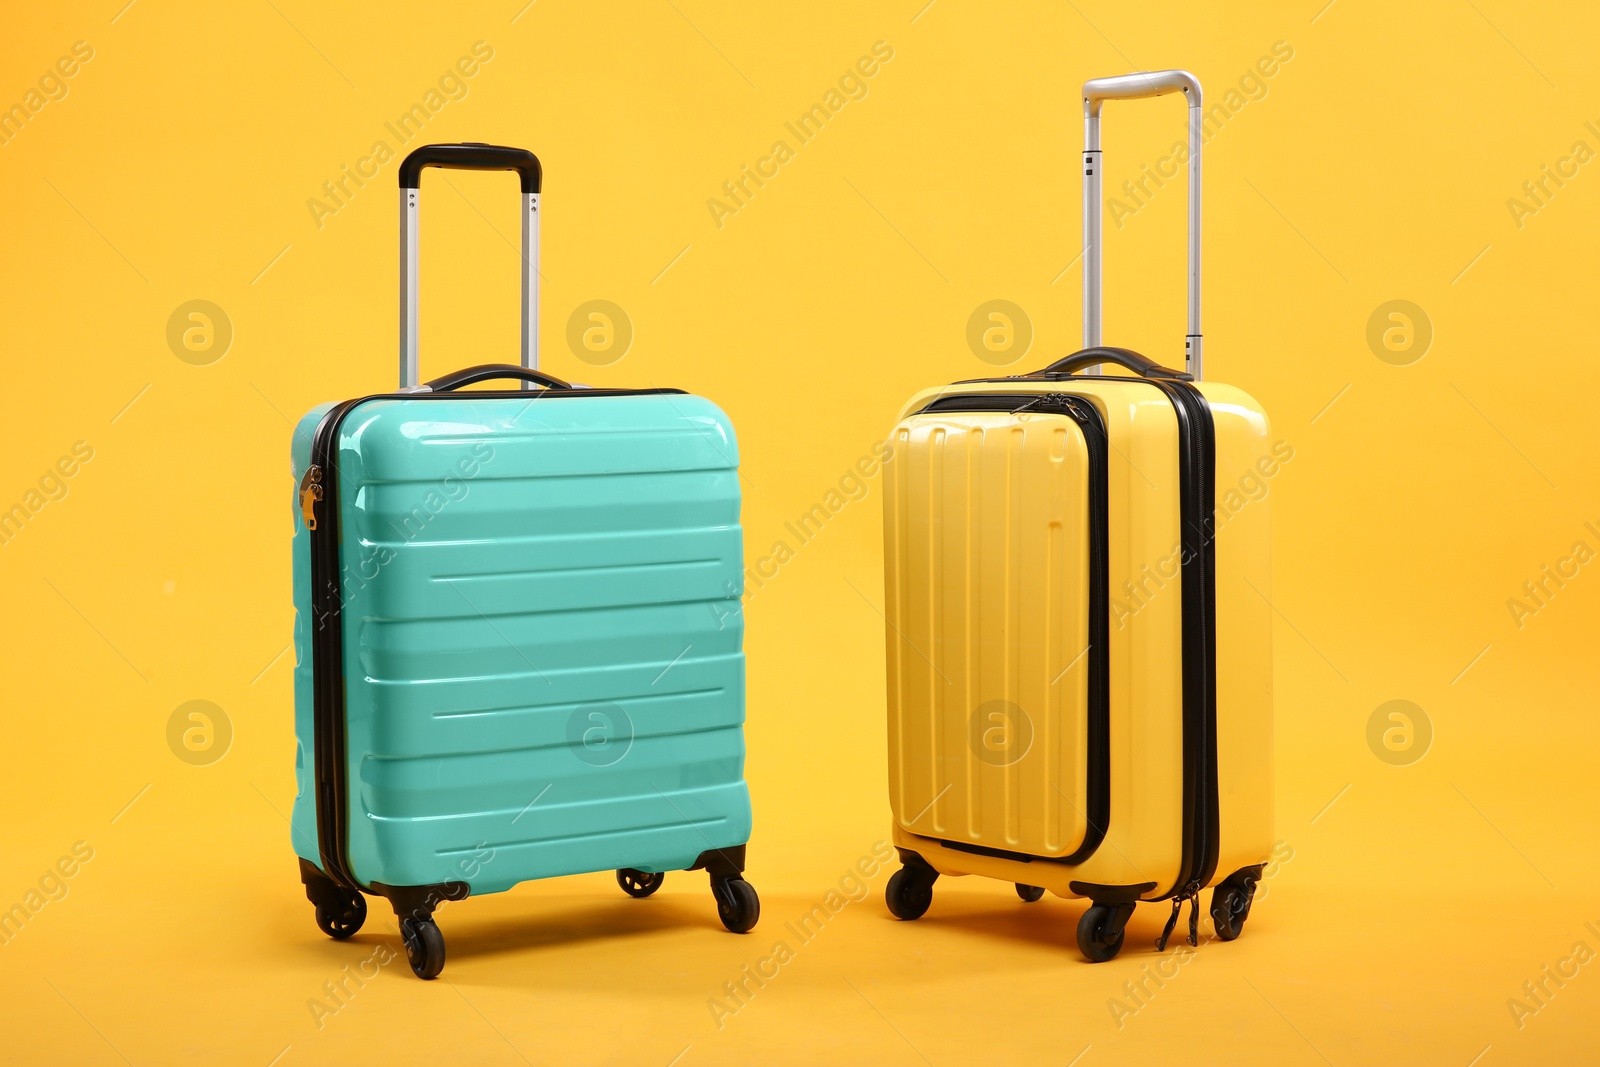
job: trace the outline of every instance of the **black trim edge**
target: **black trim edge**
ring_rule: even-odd
[[[1051,857],[1000,849],[986,846],[937,838],[926,839],[949,850],[1005,860],[1010,862],[1027,863],[1037,862],[1065,866],[1077,866],[1084,861],[1075,855],[1063,857]]]
[[[904,847],[896,846],[896,851],[902,866],[923,870],[934,871],[932,865],[917,851]]]
[[[401,919],[409,918],[420,921],[429,919],[438,905],[444,902],[465,900],[470,894],[470,885],[462,880],[418,886],[393,886],[376,882],[371,885],[371,892],[389,899],[397,917]]]
[[[727,848],[706,850],[700,854],[692,865],[685,869],[691,871],[705,869],[714,882],[740,876],[745,869],[747,844],[741,844]]]
[[[348,892],[326,874],[314,863],[302,857],[297,857],[300,875],[308,901],[319,907],[325,907],[335,912],[342,911],[348,903]]]
[[[934,838],[928,839],[947,849],[960,852],[1022,863],[1043,862],[1064,863],[1064,860],[1038,856],[1031,854],[1005,850],[963,842]]]
[[[1156,888],[1157,882],[1148,882],[1131,885],[1108,885],[1084,882],[1074,880],[1068,883],[1070,891],[1077,896],[1090,899],[1097,904],[1129,904],[1139,902],[1145,895]]]
[[[1241,884],[1249,882],[1259,882],[1263,875],[1267,863],[1262,863],[1241,868],[1235,871],[1218,884]]]

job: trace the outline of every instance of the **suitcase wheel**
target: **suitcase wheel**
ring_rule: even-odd
[[[1248,917],[1255,887],[1254,880],[1234,881],[1230,879],[1216,886],[1213,890],[1210,911],[1217,937],[1224,941],[1234,940],[1240,935],[1244,922]]]
[[[431,919],[408,918],[401,919],[400,926],[408,962],[417,977],[427,980],[437,977],[442,970],[445,962],[445,943],[436,923]]]
[[[717,902],[719,918],[728,930],[735,933],[746,933],[756,925],[760,912],[759,898],[753,886],[740,876],[713,883],[713,892]]]
[[[885,897],[888,908],[895,917],[902,920],[915,920],[925,914],[931,904],[934,884],[939,874],[925,865],[907,865],[892,875],[886,887]]]
[[[1101,904],[1095,903],[1083,914],[1077,928],[1077,939],[1080,950],[1087,959],[1096,963],[1109,961],[1119,953],[1124,943],[1125,926],[1134,909],[1133,904]]]
[[[1018,896],[1023,902],[1032,903],[1042,900],[1045,890],[1041,887],[1028,885],[1016,882],[1015,887]]]
[[[364,896],[358,892],[351,892],[337,905],[326,902],[318,903],[315,908],[315,917],[317,925],[326,935],[337,940],[347,939],[360,930],[367,916],[367,906]]]
[[[636,898],[644,898],[653,894],[664,882],[664,873],[649,873],[629,868],[616,870],[616,876],[619,886],[630,896]]]

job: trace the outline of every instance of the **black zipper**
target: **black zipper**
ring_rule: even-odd
[[[1032,412],[1070,417],[1077,423],[1084,437],[1088,457],[1089,535],[1090,544],[1088,701],[1085,837],[1073,854],[1051,860],[1072,866],[1084,862],[1103,841],[1108,825],[1110,808],[1109,673],[1108,453],[1105,423],[1098,409],[1086,399],[1068,394],[1023,394],[985,393],[948,395],[935,399],[915,414],[983,411]]]
[[[1215,490],[1214,425],[1208,403],[1192,384],[1175,380],[1149,379],[1169,396],[1188,445],[1180,455],[1180,486],[1183,653],[1186,767],[1186,820],[1190,826],[1189,845],[1181,867],[1184,873],[1171,895],[1177,900],[1197,894],[1215,873],[1219,848],[1216,726],[1214,494]]]
[[[375,394],[341,402],[326,412],[313,433],[307,470],[302,478],[299,502],[308,531],[310,556],[314,742],[314,772],[319,856],[325,874],[347,888],[373,892],[357,880],[348,859],[348,767],[343,656],[339,524],[338,432],[344,420],[356,407],[373,400],[511,399],[526,398],[531,402],[574,397],[679,394],[682,390],[667,388],[644,389],[569,389],[393,393]]]
[[[1214,422],[1208,402],[1194,384],[1171,379],[1093,375],[1054,375],[1050,376],[972,379],[955,385],[1089,381],[1140,382],[1160,389],[1173,406],[1179,429],[1180,502],[1180,565],[1182,577],[1182,666],[1184,741],[1184,845],[1178,873],[1171,891],[1156,899],[1174,899],[1174,922],[1184,899],[1196,900],[1191,926],[1197,921],[1197,895],[1215,874],[1219,850],[1216,724],[1215,648],[1215,550],[1214,541],[1215,455]]]

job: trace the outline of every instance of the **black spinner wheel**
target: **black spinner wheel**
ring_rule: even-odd
[[[888,908],[895,917],[902,920],[915,920],[925,914],[931,904],[934,884],[937,874],[921,868],[906,866],[892,875],[886,887],[885,896]]]
[[[728,930],[735,933],[746,933],[756,925],[760,914],[759,898],[753,886],[741,877],[734,877],[713,885],[713,892],[717,901],[719,918]]]
[[[664,872],[649,873],[630,868],[616,870],[616,876],[619,886],[630,896],[636,898],[645,898],[657,891],[664,882]]]
[[[445,963],[445,943],[436,923],[430,919],[420,919],[407,918],[401,920],[400,925],[408,962],[416,975],[425,980],[430,980],[438,976]]]
[[[1083,914],[1077,928],[1077,939],[1080,950],[1087,959],[1096,963],[1109,961],[1117,955],[1123,946],[1127,919],[1132,915],[1133,905],[1109,905],[1095,903]]]
[[[1255,887],[1255,880],[1247,879],[1236,881],[1230,879],[1216,886],[1212,893],[1210,912],[1217,937],[1224,941],[1230,941],[1239,937],[1250,910]]]
[[[358,892],[350,892],[340,904],[318,903],[315,908],[315,917],[317,925],[326,935],[337,940],[347,939],[360,930],[367,916],[367,906],[364,896]]]

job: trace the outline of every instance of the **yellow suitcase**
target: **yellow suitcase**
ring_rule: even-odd
[[[1189,901],[1189,942],[1197,943],[1200,890],[1213,885],[1210,909],[1217,938],[1237,938],[1273,844],[1269,525],[1266,486],[1292,451],[1271,441],[1267,418],[1253,398],[1231,386],[1202,381],[1199,309],[1201,90],[1192,74],[1168,71],[1093,80],[1085,84],[1085,348],[1039,372],[927,389],[908,402],[892,435],[893,461],[885,465],[888,733],[894,840],[903,864],[887,885],[888,908],[903,920],[923,915],[939,875],[979,875],[1011,882],[1026,902],[1050,893],[1093,901],[1077,926],[1080,950],[1097,963],[1116,956],[1137,901],[1173,901],[1162,949]],[[1167,369],[1129,350],[1100,346],[1099,119],[1102,101],[1185,92],[1191,111],[1188,372]],[[1118,364],[1133,376],[1094,374],[1100,364]]]

